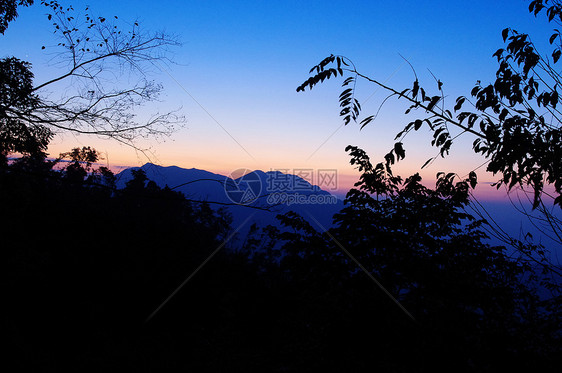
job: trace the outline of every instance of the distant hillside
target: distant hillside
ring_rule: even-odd
[[[148,163],[139,168],[145,171],[147,177],[161,187],[167,186],[172,189],[183,193],[186,198],[193,201],[206,201],[214,208],[225,208],[232,214],[233,220],[232,228],[236,230],[242,225],[238,232],[238,240],[242,241],[248,229],[254,223],[262,227],[270,224],[280,227],[276,215],[290,211],[294,211],[310,222],[313,227],[321,231],[328,228],[332,225],[332,216],[343,208],[343,201],[317,186],[311,184],[302,178],[277,171],[266,172],[259,170],[244,174],[234,180],[226,176],[194,168],[186,169],[174,166],[165,167]],[[136,167],[127,169],[117,174],[117,188],[123,188],[132,177],[132,170],[140,169]]]

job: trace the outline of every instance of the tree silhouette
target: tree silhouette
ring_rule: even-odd
[[[7,345],[4,362],[26,371],[71,369],[85,371],[250,371],[289,372],[316,371],[433,371],[443,368],[465,371],[529,370],[556,371],[560,368],[560,297],[546,297],[534,268],[543,257],[530,247],[532,257],[511,255],[505,248],[486,245],[482,222],[464,211],[477,178],[475,173],[457,182],[455,174],[439,174],[435,189],[423,186],[419,174],[404,179],[392,173],[392,164],[406,155],[402,144],[395,145],[384,161],[374,165],[360,147],[348,146],[352,164],[360,170],[359,181],[346,197],[346,206],[335,218],[335,227],[322,233],[304,218],[293,213],[279,216],[281,227],[252,228],[243,248],[230,251],[226,239],[232,231],[230,214],[190,200],[175,190],[158,185],[139,169],[121,190],[115,187],[115,174],[97,164],[100,154],[90,147],[76,148],[49,161],[44,151],[54,130],[61,129],[107,134],[125,142],[147,129],[107,114],[134,104],[125,93],[121,103],[112,104],[111,89],[100,92],[81,91],[63,101],[47,100],[33,83],[30,65],[14,58],[2,60],[0,196],[0,271],[3,300],[0,316]],[[49,2],[50,16],[64,39],[60,46],[70,58],[69,69],[46,85],[81,80],[88,71],[95,78],[102,78],[94,66],[101,59],[119,57],[125,64],[151,61],[148,54],[138,60],[124,52],[118,56],[106,56],[109,46],[102,40],[89,51],[82,32],[90,33],[90,41],[115,29],[105,20],[87,15],[84,30],[73,29],[68,10]],[[341,95],[345,119],[358,120],[359,108],[354,106],[353,90]],[[337,75],[342,75],[347,60],[335,57],[320,64],[315,76],[325,80],[329,63],[340,64]],[[195,271],[196,275],[166,304],[166,298]],[[415,101],[440,114],[430,100]],[[438,129],[437,117],[421,121]],[[199,266],[224,245],[208,266]],[[117,35],[106,43],[133,39],[132,34],[123,40]],[[23,153],[19,159],[7,159],[11,152]],[[146,323],[146,319],[156,308],[160,311]],[[16,17],[10,7],[8,21]],[[31,4],[23,1],[0,4]],[[405,91],[401,97],[415,98]],[[425,95],[418,86],[418,98]],[[49,101],[57,103],[47,110]]]
[[[8,153],[15,152],[25,154],[40,153],[45,151],[53,133],[42,123],[28,124],[18,116],[10,114],[15,110],[22,112],[31,112],[37,107],[39,100],[38,96],[33,93],[32,79],[33,75],[30,70],[30,64],[13,57],[0,60],[0,155],[4,160]]]
[[[361,106],[356,97],[356,81],[362,79],[385,90],[390,98],[405,100],[408,104],[405,114],[415,116],[405,126],[397,130],[394,144],[377,168],[389,167],[406,157],[404,141],[410,133],[425,129],[431,132],[431,145],[439,149],[438,155],[428,159],[422,167],[426,167],[437,157],[446,157],[452,145],[459,136],[470,136],[474,138],[472,150],[486,159],[486,170],[499,177],[495,183],[496,188],[503,186],[509,191],[519,187],[523,190],[532,207],[529,212],[521,202],[521,211],[530,218],[532,223],[555,242],[562,245],[562,223],[557,212],[550,209],[549,205],[562,206],[562,130],[558,105],[560,76],[558,66],[562,42],[557,28],[548,40],[553,50],[547,55],[540,52],[527,34],[506,27],[502,33],[506,46],[492,54],[499,61],[495,81],[485,87],[478,81],[468,96],[459,96],[453,103],[449,103],[441,81],[435,78],[435,94],[423,86],[416,75],[411,87],[401,89],[389,86],[378,79],[369,77],[358,71],[351,60],[343,56],[330,55],[310,70],[311,76],[298,87],[296,91],[303,91],[335,77],[343,77],[342,92],[339,97],[340,112],[345,124],[356,121],[362,129],[375,119],[376,115],[371,115],[361,118]],[[560,25],[562,18],[562,4],[559,0],[530,1],[529,11],[537,17],[545,11],[549,21]],[[496,237],[528,257],[541,256],[549,249],[490,230]],[[543,261],[542,266],[559,277],[562,273],[559,265],[551,262],[546,265]],[[471,171],[470,183],[475,185],[477,181],[476,171]],[[548,185],[552,187],[554,194],[544,188]]]
[[[0,33],[3,35],[8,27],[8,23],[14,20],[18,16],[17,9],[18,6],[29,6],[33,4],[35,0],[2,0],[0,3]]]
[[[473,150],[489,160],[487,170],[495,174],[502,174],[496,185],[505,185],[510,189],[517,185],[530,185],[534,191],[534,207],[538,206],[542,197],[545,183],[554,186],[558,196],[553,201],[557,204],[562,203],[562,177],[560,171],[560,120],[557,107],[560,74],[556,67],[560,54],[561,40],[557,28],[548,41],[553,47],[550,57],[539,52],[528,35],[506,27],[501,33],[507,46],[494,52],[499,64],[494,83],[484,87],[478,82],[471,92],[474,101],[470,110],[461,110],[469,103],[469,98],[462,96],[456,99],[454,107],[448,107],[441,81],[436,80],[437,93],[431,96],[416,77],[411,88],[400,90],[386,85],[379,80],[368,77],[358,71],[347,57],[331,55],[311,69],[312,76],[298,87],[296,91],[302,91],[328,79],[339,76],[350,76],[343,81],[344,90],[340,96],[341,114],[346,124],[352,121],[358,121],[361,108],[355,96],[354,82],[358,79],[364,79],[388,91],[390,96],[405,100],[411,104],[406,113],[422,111],[422,116],[408,123],[396,136],[397,141],[386,157],[386,163],[391,164],[405,157],[402,141],[408,133],[427,127],[433,133],[431,144],[439,149],[440,156],[447,155],[454,139],[448,127],[456,127],[463,134],[470,134],[476,137],[473,144]],[[537,16],[545,8],[550,22],[560,23],[562,16],[562,5],[558,0],[531,1],[529,10]],[[360,120],[361,128],[367,125],[376,117],[372,115]]]
[[[469,190],[474,182],[471,178],[455,182],[453,174],[441,174],[434,190],[424,186],[418,173],[405,179],[395,176],[381,164],[373,166],[363,150],[350,146],[351,162],[361,170],[361,178],[346,196],[346,207],[334,217],[335,226],[325,232],[318,232],[303,218],[291,213],[279,217],[287,230],[274,234],[277,243],[269,247],[262,262],[267,270],[265,278],[276,278],[275,284],[288,288],[303,311],[302,321],[308,326],[307,347],[316,344],[317,348],[309,352],[318,360],[314,363],[301,356],[301,363],[331,371],[344,361],[360,371],[377,368],[395,371],[432,371],[454,366],[458,371],[520,370],[537,369],[556,372],[561,347],[559,297],[546,297],[537,291],[541,286],[535,274],[532,261],[513,256],[505,247],[491,246],[484,242],[487,236],[482,229],[483,222],[466,213],[463,209],[469,201]],[[314,340],[313,332],[321,341]]]
[[[164,33],[144,31],[137,22],[131,24],[120,22],[117,16],[110,18],[93,15],[89,7],[82,13],[76,12],[72,6],[64,7],[55,1],[41,1],[41,6],[45,6],[59,42],[55,45],[42,47],[55,53],[54,62],[61,73],[41,83],[34,83],[30,64],[13,57],[4,58],[0,62],[0,75],[2,87],[2,100],[0,104],[0,116],[1,152],[19,152],[26,153],[45,150],[47,143],[56,132],[63,131],[108,137],[132,146],[137,138],[144,136],[164,136],[170,134],[176,125],[183,123],[183,117],[173,112],[155,114],[148,118],[137,118],[136,111],[145,104],[157,99],[163,87],[149,79],[150,70],[168,62],[167,51],[178,44],[174,38]],[[5,22],[15,19],[16,5],[32,5],[32,1],[10,2],[2,2]]]
[[[90,148],[74,149],[53,162],[35,154],[9,161],[0,171],[0,233],[3,238],[0,252],[1,288],[6,305],[0,312],[4,339],[9,342],[5,363],[25,370],[50,369],[55,365],[94,371],[108,366],[143,370],[142,356],[154,356],[152,363],[158,366],[188,366],[201,363],[197,356],[184,353],[195,349],[199,341],[209,336],[196,328],[203,322],[209,330],[213,327],[212,307],[213,294],[222,297],[220,285],[213,289],[205,271],[201,272],[203,283],[196,281],[162,310],[146,328],[143,323],[146,318],[224,239],[230,231],[230,216],[201,204],[192,204],[179,192],[159,187],[141,172],[123,189],[115,189],[111,171],[96,166],[97,152]],[[225,274],[246,273],[246,264],[239,260],[235,267],[229,267],[229,261],[220,254],[214,259]],[[168,347],[168,359],[157,355]],[[204,306],[193,306],[194,299]],[[213,269],[210,277],[217,276]]]

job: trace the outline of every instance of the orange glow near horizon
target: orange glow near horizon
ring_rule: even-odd
[[[400,90],[411,87],[414,77],[425,87],[434,91],[435,77],[442,82],[448,106],[454,105],[454,97],[468,94],[476,82],[494,79],[498,62],[491,55],[502,45],[501,32],[507,23],[517,29],[550,36],[550,26],[537,22],[525,7],[515,2],[466,2],[431,8],[421,2],[405,5],[398,2],[362,2],[354,19],[341,19],[334,7],[319,7],[303,2],[290,6],[271,4],[257,6],[184,2],[173,7],[154,8],[150,3],[109,2],[100,0],[95,3],[99,11],[119,14],[120,19],[144,19],[143,26],[156,31],[164,25],[182,44],[172,51],[172,63],[164,69],[154,68],[148,75],[164,88],[158,100],[134,109],[135,119],[141,122],[155,113],[178,110],[187,120],[169,139],[139,139],[138,149],[149,149],[143,152],[115,141],[68,132],[57,135],[49,148],[49,155],[55,157],[76,147],[91,146],[100,152],[103,164],[116,171],[129,167],[138,167],[148,162],[160,165],[202,169],[224,175],[240,168],[256,170],[334,169],[338,170],[338,188],[342,193],[350,189],[360,176],[350,163],[344,148],[350,144],[364,149],[374,163],[381,161],[394,144],[396,134],[413,118],[405,113],[407,102],[386,99],[388,92],[363,80],[358,80],[356,95],[362,106],[361,118],[375,114],[377,118],[362,130],[357,122],[343,126],[338,98],[342,91],[342,79],[331,79],[320,87],[298,93],[295,88],[309,77],[310,68],[332,53],[341,53],[349,57],[361,72]],[[496,180],[481,168],[483,160],[472,152],[472,139],[469,135],[456,138],[449,157],[437,160],[422,170],[421,166],[439,150],[430,146],[432,133],[423,127],[405,138],[406,159],[394,165],[394,174],[407,177],[418,171],[428,187],[434,187],[437,172],[456,172],[462,179],[472,170],[477,169],[479,184],[475,193],[489,199],[503,193],[485,183]],[[20,15],[0,41],[2,49],[32,64],[36,84],[50,80],[65,70],[52,63],[52,55],[58,49],[42,48],[58,41],[41,7],[23,8]],[[426,22],[438,22],[444,32],[430,34],[410,32],[414,29],[427,30]],[[347,33],[339,33],[333,26],[335,21],[342,21]],[[465,39],[460,43],[455,36],[460,29]],[[116,74],[126,87],[128,77]],[[486,20],[474,27],[474,17]]]
[[[165,143],[155,154],[141,153],[132,148],[103,140],[85,141],[87,140],[73,141],[65,141],[55,142],[49,149],[49,155],[56,158],[60,153],[69,151],[74,147],[91,146],[100,152],[101,157],[99,165],[107,167],[116,174],[127,168],[134,167],[139,167],[149,162],[163,166],[175,166],[188,169],[193,168],[200,169],[226,176],[238,169],[261,170],[265,172],[270,171],[279,171],[290,174],[297,174],[302,170],[312,170],[317,174],[318,170],[336,170],[337,176],[337,189],[329,191],[342,199],[359,179],[360,173],[349,164],[349,158],[343,151],[338,155],[330,157],[326,160],[318,160],[303,162],[297,161],[300,157],[262,157],[259,161],[246,156],[247,162],[240,162],[234,157],[227,154],[216,154],[216,158],[209,158],[204,155],[194,156],[173,151],[174,147],[168,148]],[[402,161],[395,165],[394,170],[395,174],[406,178],[418,172],[422,177],[422,184],[429,188],[435,188],[436,173],[447,168],[447,163],[426,168],[412,167],[412,162]],[[497,179],[482,171],[479,175],[479,182],[472,194],[480,200],[498,201],[507,200],[506,192],[502,187],[498,190],[490,184]],[[313,180],[313,184],[317,184],[316,175]],[[231,147],[228,151],[236,150]],[[271,163],[277,166],[272,168]]]

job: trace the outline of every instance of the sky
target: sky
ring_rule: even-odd
[[[483,1],[176,1],[160,2],[138,0],[102,1],[60,1],[80,11],[88,5],[94,14],[139,22],[144,29],[161,30],[176,36],[181,45],[173,50],[172,62],[153,75],[164,87],[161,100],[145,107],[146,113],[179,109],[187,122],[167,139],[141,139],[138,146],[150,148],[149,156],[114,141],[68,133],[58,134],[48,151],[52,157],[78,146],[92,146],[102,153],[106,163],[115,168],[141,165],[149,161],[160,165],[202,169],[226,175],[240,168],[268,170],[336,169],[338,174],[338,186],[343,191],[348,190],[359,176],[345,151],[347,145],[360,146],[376,164],[392,148],[394,136],[410,119],[404,115],[405,103],[394,100],[386,101],[375,121],[361,130],[357,124],[343,125],[338,101],[342,79],[330,81],[305,92],[296,92],[296,87],[308,78],[310,68],[331,54],[343,55],[352,60],[359,71],[400,90],[411,87],[415,72],[421,83],[432,90],[436,87],[432,74],[444,83],[443,89],[451,106],[458,95],[468,95],[478,79],[484,84],[492,82],[497,66],[492,54],[504,45],[500,33],[506,26],[531,34],[536,42],[547,40],[552,28],[543,17],[536,20],[527,10],[529,0]],[[40,5],[19,9],[20,16],[0,39],[0,57],[11,55],[32,62],[36,83],[47,80],[58,70],[41,46],[56,44],[51,23]],[[423,163],[438,152],[430,146],[431,136],[422,130],[405,139],[406,158],[395,167],[395,172],[405,177],[419,171],[425,180],[433,180],[437,171],[454,172],[462,176],[477,168],[481,193],[487,194],[487,182],[497,179],[480,168],[484,160],[471,151],[472,137],[462,136],[454,145],[449,156],[422,170]],[[357,95],[366,116],[376,113],[386,96],[385,92],[363,80],[357,84]]]

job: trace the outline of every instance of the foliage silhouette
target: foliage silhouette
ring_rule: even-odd
[[[562,40],[556,28],[548,40],[553,49],[548,56],[540,52],[527,34],[506,27],[501,34],[506,46],[493,54],[498,63],[495,81],[484,87],[479,80],[470,93],[471,98],[464,96],[458,97],[453,104],[448,104],[442,81],[435,79],[437,91],[433,94],[422,86],[415,73],[415,80],[410,88],[400,89],[389,86],[379,80],[363,75],[347,57],[331,55],[309,70],[312,75],[297,88],[297,92],[311,89],[327,79],[343,77],[342,92],[339,97],[340,112],[345,124],[357,121],[362,129],[375,119],[376,114],[360,119],[361,106],[358,102],[355,82],[362,79],[388,91],[388,96],[384,101],[392,97],[406,101],[409,105],[404,114],[415,117],[402,128],[397,130],[394,145],[384,157],[384,161],[374,166],[382,173],[390,174],[390,167],[407,156],[404,145],[407,134],[427,128],[431,134],[431,145],[439,149],[439,154],[427,160],[422,168],[427,167],[437,156],[445,157],[458,137],[464,135],[474,136],[472,150],[486,159],[486,170],[500,177],[495,184],[497,188],[504,186],[509,191],[520,188],[529,200],[532,212],[526,209],[522,200],[520,209],[543,234],[562,248],[562,222],[559,217],[559,209],[562,205],[562,129],[558,105],[561,76],[558,67]],[[534,243],[531,235],[517,239],[498,231],[490,225],[484,228],[507,245],[515,249],[528,260],[534,260],[552,277],[558,277],[558,283],[562,275],[560,264],[548,260],[550,248]],[[548,21],[560,25],[562,18],[562,4],[559,0],[530,1],[529,11],[536,16],[546,12]],[[469,182],[473,187],[477,182],[477,176],[474,170],[469,173]],[[478,207],[475,211],[482,217],[491,218]],[[377,184],[371,192],[376,193],[378,188],[386,186]],[[553,194],[544,187],[549,185],[554,190]],[[556,211],[551,210],[550,205],[555,205]]]
[[[115,189],[115,175],[105,167],[98,167],[99,153],[91,148],[73,149],[54,160],[48,160],[41,144],[49,142],[32,134],[30,124],[22,121],[21,132],[3,133],[0,169],[0,266],[3,306],[0,312],[4,338],[8,340],[4,363],[26,371],[74,369],[81,371],[243,371],[247,372],[358,371],[434,371],[442,368],[463,371],[557,371],[560,366],[560,298],[546,298],[538,292],[542,285],[533,272],[535,263],[526,257],[511,257],[505,248],[485,244],[482,223],[464,211],[476,174],[455,183],[455,174],[440,174],[435,189],[424,187],[418,174],[404,180],[392,174],[392,162],[405,156],[404,147],[397,145],[386,160],[373,166],[364,150],[351,146],[347,150],[362,176],[347,196],[345,209],[335,216],[336,226],[327,232],[318,231],[305,219],[295,214],[279,216],[282,227],[252,228],[243,248],[231,251],[228,245],[146,324],[145,319],[232,233],[231,218],[224,210],[212,210],[208,204],[193,203],[178,192],[156,184],[140,169],[123,189]],[[4,74],[1,108],[13,108],[12,97],[18,97],[21,110],[34,110],[35,92],[17,88],[29,86],[32,76],[26,63],[12,59],[13,70],[20,68],[20,74]],[[343,245],[417,319],[415,324],[341,250]],[[341,98],[350,120],[358,119],[359,109],[347,92]],[[335,74],[321,69],[334,61],[343,72],[344,61],[335,59],[318,68],[319,80]],[[21,158],[7,158],[14,151],[24,154]],[[16,96],[3,95],[15,86]]]
[[[12,344],[14,363],[23,367],[48,370],[62,364],[91,370],[91,363],[98,368],[119,362],[119,355],[124,354],[128,364],[136,365],[137,352],[127,349],[134,348],[135,338],[142,329],[143,320],[221,241],[229,231],[230,217],[201,204],[193,205],[185,200],[180,193],[156,186],[140,173],[126,189],[118,190],[90,175],[102,175],[102,171],[91,166],[97,160],[95,151],[88,149],[76,149],[69,153],[75,157],[72,162],[59,161],[64,167],[58,167],[59,163],[27,156],[13,161],[0,170],[0,226],[3,239],[2,260],[3,288],[7,305],[2,312],[2,321],[9,331],[5,336]],[[77,160],[87,154],[87,161]]]
[[[33,4],[34,0],[2,0],[0,3],[0,34],[4,34],[8,27],[8,23],[14,20],[18,16],[17,9],[18,6],[29,6]]]
[[[353,363],[358,370],[381,368],[394,371],[431,371],[453,367],[459,371],[492,371],[502,369],[521,371],[533,369],[555,372],[560,351],[560,298],[546,298],[537,291],[543,285],[534,277],[535,269],[530,262],[513,256],[503,247],[493,247],[483,241],[487,237],[480,227],[483,223],[465,212],[464,207],[469,201],[470,178],[455,183],[452,175],[441,175],[434,190],[422,186],[420,176],[416,174],[404,180],[387,173],[383,166],[374,167],[361,149],[350,146],[351,162],[362,171],[361,178],[346,197],[346,207],[334,217],[335,227],[324,233],[318,232],[299,216],[288,214],[279,217],[289,231],[274,234],[277,244],[269,248],[267,258],[277,258],[276,264],[265,272],[281,277],[292,284],[295,295],[300,294],[302,308],[314,307],[311,303],[326,301],[328,309],[314,310],[316,330],[322,330],[323,348],[329,349],[332,342],[345,341],[350,351],[342,347],[339,357],[356,352]],[[415,324],[360,270],[343,250],[351,253],[415,318]],[[338,366],[335,358],[329,362]]]
[[[30,64],[13,57],[0,60],[0,156],[5,163],[7,154],[15,152],[25,154],[45,152],[48,144],[52,137],[52,132],[44,125],[39,123],[29,124],[16,115],[10,115],[13,110],[24,112],[34,111],[40,100],[33,92],[32,80],[33,76],[30,70]]]
[[[557,28],[548,40],[553,47],[550,57],[539,53],[528,34],[522,34],[510,28],[505,28],[502,33],[507,48],[498,49],[493,55],[499,61],[495,83],[483,87],[479,81],[470,93],[474,100],[471,109],[461,110],[471,101],[465,96],[457,97],[453,108],[448,108],[442,82],[436,79],[437,91],[434,95],[429,94],[416,77],[411,88],[401,90],[390,87],[378,80],[366,76],[359,71],[347,57],[330,55],[309,71],[314,74],[298,87],[296,91],[303,91],[334,77],[346,77],[342,84],[343,90],[339,98],[342,109],[340,113],[346,124],[358,121],[361,107],[356,97],[354,81],[362,79],[377,85],[388,92],[390,97],[404,99],[411,105],[405,112],[421,112],[420,117],[408,123],[396,136],[397,142],[384,159],[389,166],[404,158],[403,139],[411,132],[427,127],[432,133],[431,144],[439,149],[439,156],[447,155],[454,140],[449,127],[455,127],[463,134],[470,134],[476,137],[472,149],[489,160],[487,170],[502,177],[497,182],[497,187],[504,185],[511,189],[517,185],[529,185],[534,191],[534,208],[538,206],[543,195],[545,183],[554,186],[557,195],[554,199],[555,204],[562,204],[562,178],[560,160],[560,120],[558,108],[560,74],[556,66],[560,56],[561,40]],[[562,15],[561,3],[557,0],[531,1],[529,9],[536,16],[545,8],[549,22],[561,23]],[[372,114],[359,122],[362,129],[376,117]]]
[[[404,180],[385,173],[386,169],[373,167],[363,151],[349,146],[352,162],[364,171],[355,188],[348,193],[346,208],[335,216],[336,226],[327,233],[317,231],[302,217],[292,214],[279,217],[285,228],[253,229],[242,249],[220,251],[148,324],[143,321],[231,232],[229,215],[187,201],[181,193],[155,185],[140,169],[121,190],[90,175],[103,175],[95,166],[98,154],[92,148],[74,149],[55,161],[28,155],[0,167],[0,227],[3,239],[2,272],[6,307],[1,311],[11,343],[10,359],[23,369],[52,369],[67,366],[82,370],[111,370],[284,371],[321,370],[326,372],[348,370],[428,371],[451,365],[462,371],[486,371],[507,368],[555,371],[560,365],[560,317],[558,301],[538,297],[528,263],[508,256],[505,249],[484,244],[480,223],[461,210],[468,200],[469,179],[454,183],[451,175],[443,175],[434,191],[421,185],[418,174]],[[344,254],[334,240],[345,246],[416,318],[415,324]]]
[[[47,45],[42,48],[55,53],[53,61],[61,73],[41,83],[34,83],[30,64],[13,57],[3,58],[0,62],[0,83],[2,87],[2,96],[0,100],[0,153],[12,152],[27,153],[43,151],[54,134],[63,131],[107,137],[134,147],[138,138],[148,136],[153,137],[166,136],[172,133],[176,125],[183,124],[184,118],[176,112],[158,113],[146,118],[141,118],[136,114],[142,106],[157,99],[163,87],[150,79],[151,68],[169,62],[168,51],[179,44],[172,36],[159,32],[145,32],[136,21],[130,25],[119,21],[117,15],[111,19],[94,15],[88,7],[81,13],[74,10],[72,6],[64,7],[57,1],[41,1],[41,5],[48,10],[47,18],[53,24],[54,34],[60,42],[53,46]],[[0,14],[6,23],[16,17],[16,5],[31,5],[34,1],[3,1],[0,5]]]

